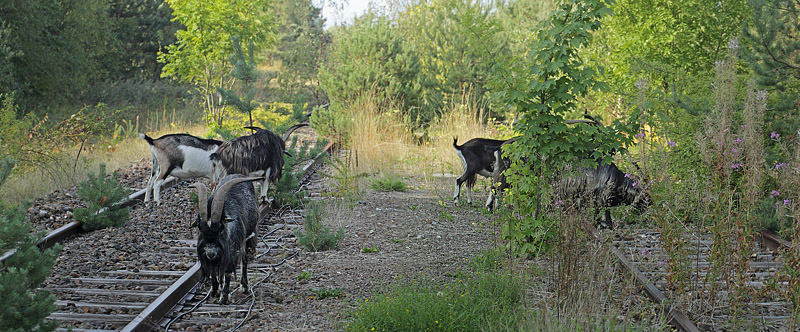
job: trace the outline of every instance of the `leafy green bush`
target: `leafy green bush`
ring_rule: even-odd
[[[57,321],[45,319],[55,310],[54,303],[55,299],[51,293],[41,290],[35,291],[50,273],[55,261],[59,246],[41,252],[36,245],[38,238],[43,237],[43,233],[34,236],[30,225],[27,221],[26,206],[7,206],[3,203],[0,207],[0,255],[4,255],[13,249],[17,251],[5,261],[3,267],[0,271],[0,298],[7,302],[0,309],[0,331],[54,331],[58,325]],[[0,161],[0,186],[4,182],[14,165],[13,159],[7,157]]]
[[[74,215],[75,220],[81,221],[83,230],[88,231],[112,227],[118,227],[124,225],[129,218],[129,208],[123,208],[118,204],[129,196],[129,190],[119,185],[117,179],[118,175],[116,171],[109,177],[106,176],[105,164],[101,164],[99,168],[99,172],[97,176],[93,173],[89,173],[89,178],[80,184],[80,188],[78,194],[87,204],[88,208],[75,208]]]
[[[370,186],[373,190],[386,192],[393,191],[398,191],[403,192],[407,190],[407,186],[404,181],[393,176],[387,177],[373,180]]]
[[[299,243],[305,248],[310,251],[323,251],[335,248],[343,238],[345,232],[341,228],[337,231],[333,232],[325,225],[322,222],[325,207],[325,203],[316,202],[312,202],[307,208],[303,230],[297,231],[295,234]]]

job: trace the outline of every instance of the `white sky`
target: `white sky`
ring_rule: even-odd
[[[354,18],[361,15],[367,10],[370,0],[343,0],[335,1],[325,0],[322,12],[322,16],[327,19],[325,26],[326,29],[336,25],[341,25],[345,23],[352,23]]]

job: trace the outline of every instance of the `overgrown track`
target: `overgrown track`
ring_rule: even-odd
[[[737,315],[733,316],[725,281],[718,277],[712,282],[709,274],[713,266],[709,256],[713,241],[710,234],[696,236],[691,239],[687,248],[690,253],[686,261],[690,272],[686,279],[689,286],[680,293],[671,288],[667,277],[668,265],[678,263],[669,261],[661,240],[661,233],[654,229],[621,229],[616,232],[612,242],[615,253],[624,266],[630,270],[650,297],[659,304],[666,305],[668,319],[673,326],[684,331],[715,330],[769,330],[788,331],[792,313],[792,305],[781,293],[787,285],[781,276],[782,263],[779,252],[791,248],[790,244],[769,231],[761,230],[755,237],[756,243],[750,256],[749,269],[743,279],[748,297],[740,297],[741,301]],[[676,275],[671,275],[672,283],[676,283]],[[710,294],[716,284],[718,292]]]
[[[51,233],[39,246],[45,248],[68,238],[53,271],[42,287],[56,295],[56,311],[49,317],[61,321],[60,330],[72,327],[74,331],[143,331],[161,329],[175,317],[170,330],[201,330],[211,328],[232,328],[248,316],[253,295],[262,298],[269,295],[261,287],[270,280],[270,272],[292,258],[299,249],[293,248],[293,231],[302,225],[301,212],[285,210],[274,211],[268,206],[260,207],[261,217],[259,234],[262,238],[257,249],[257,255],[249,273],[251,287],[257,294],[242,294],[238,281],[232,282],[231,305],[215,305],[216,299],[209,299],[191,313],[181,315],[208,293],[200,283],[199,267],[196,263],[196,232],[188,226],[194,219],[194,209],[189,201],[192,190],[188,185],[193,181],[171,181],[171,189],[163,191],[162,206],[135,204],[144,191],[131,195],[131,219],[125,227],[80,234],[80,224],[68,223]],[[40,203],[28,212],[41,222],[70,218],[59,215],[59,203]],[[146,183],[146,166],[134,165],[133,170],[122,176],[134,178],[120,181],[126,186]],[[305,166],[305,188],[314,191],[316,177],[312,175],[321,157]]]

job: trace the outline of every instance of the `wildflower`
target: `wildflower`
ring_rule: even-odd
[[[627,178],[631,178],[631,174],[627,173],[625,173],[624,177]]]
[[[770,194],[773,198],[778,196],[781,194],[776,190],[772,190]]]
[[[734,153],[738,153],[738,149],[734,148],[733,148],[730,150]]]
[[[744,125],[739,126],[742,128],[748,128],[748,126],[743,124]]]
[[[758,90],[756,93],[756,98],[757,100],[762,102],[766,100],[767,96],[767,92],[764,90]]]
[[[668,146],[673,147],[674,147],[678,144],[676,142],[672,141],[668,141]]]
[[[739,44],[738,39],[734,38],[733,38],[729,41],[729,44],[728,48],[734,50],[738,49],[739,48]]]
[[[645,133],[644,135],[644,132],[639,132],[641,133],[637,133],[635,136],[635,137],[640,138],[644,137]]]
[[[786,206],[789,204],[790,204],[791,200],[789,199],[784,199],[783,201],[783,205]]]
[[[641,253],[642,255],[646,255],[650,253],[649,252],[648,249],[642,249]]]
[[[631,185],[632,187],[636,187],[638,183],[639,182],[634,181]]]
[[[737,170],[744,165],[742,164],[744,163],[739,162],[741,163],[732,164],[730,167],[735,170]]]
[[[780,136],[781,135],[775,132],[771,132],[770,138],[773,139],[778,139]]]
[[[645,79],[641,78],[636,81],[635,86],[637,88],[640,90],[647,88],[647,82]]]
[[[740,138],[736,138],[738,139],[734,140],[734,142],[739,143],[743,142],[742,141],[742,139]]]
[[[787,163],[783,162],[776,164],[775,167],[776,169],[780,169],[781,168],[788,165]]]

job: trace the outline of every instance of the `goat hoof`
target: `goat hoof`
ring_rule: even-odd
[[[226,293],[225,295],[223,295],[219,302],[219,304],[224,305],[229,303],[229,299]]]

